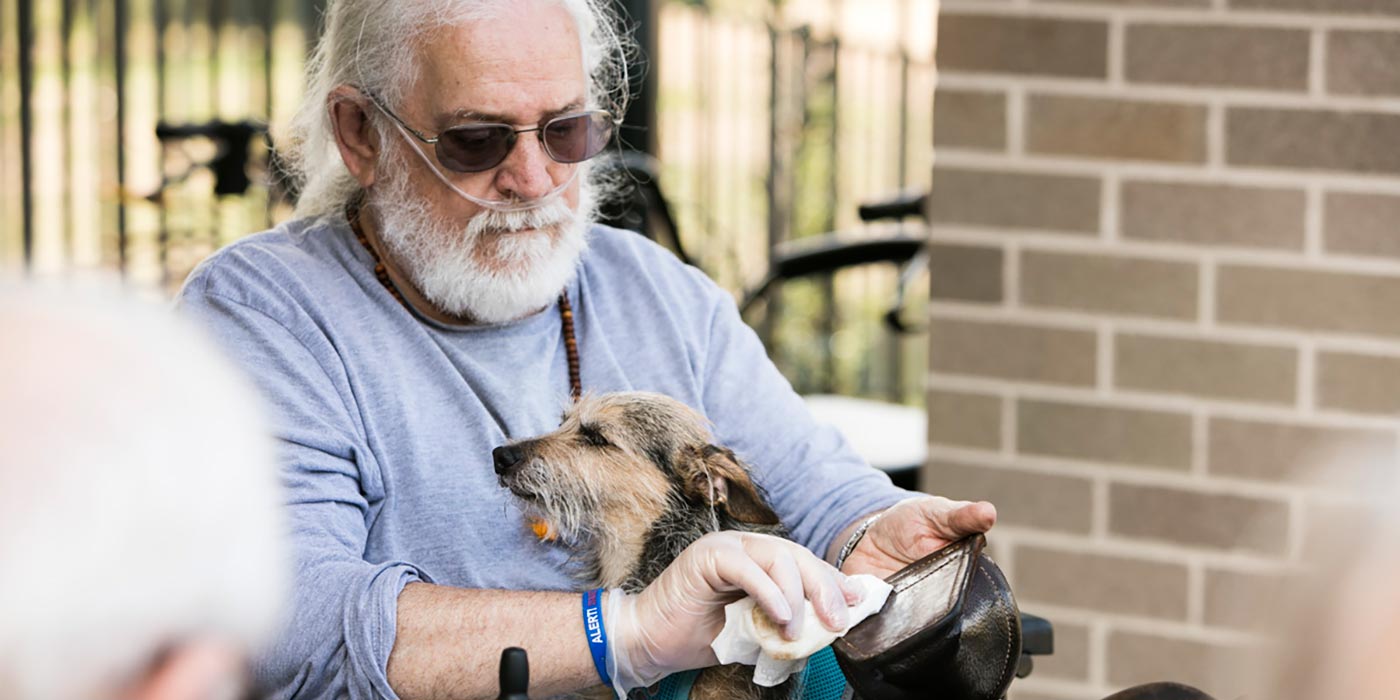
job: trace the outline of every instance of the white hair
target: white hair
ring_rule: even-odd
[[[581,189],[577,212],[571,209],[559,195],[523,212],[483,210],[464,224],[432,214],[425,199],[415,196],[403,162],[408,144],[387,142],[381,156],[389,165],[369,196],[379,222],[379,235],[397,258],[416,289],[439,310],[480,323],[495,324],[519,319],[552,303],[575,276],[578,261],[587,245],[587,231],[593,205],[588,189]]]
[[[325,29],[307,66],[305,96],[278,148],[294,187],[299,193],[295,215],[305,217],[339,213],[359,194],[359,185],[345,166],[336,147],[326,106],[327,95],[339,86],[349,84],[370,91],[392,108],[398,108],[417,73],[416,52],[420,39],[435,30],[496,16],[511,0],[332,0],[325,14]],[[627,64],[635,51],[607,0],[549,0],[563,6],[576,21],[589,85],[588,97],[591,107],[607,109],[620,118],[626,107],[628,92]],[[605,169],[596,168],[594,186],[604,190]],[[371,116],[384,136],[385,119],[376,114]]]
[[[277,630],[288,573],[273,443],[252,390],[206,339],[174,318],[169,310],[119,300],[78,297],[70,292],[0,288],[0,388],[0,632],[0,687],[6,698],[45,700],[110,697],[139,678],[165,650],[189,641],[215,641],[249,652]]]

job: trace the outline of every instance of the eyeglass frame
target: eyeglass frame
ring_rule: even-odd
[[[510,129],[512,137],[529,132],[541,132],[552,124],[563,119],[600,114],[606,115],[614,129],[622,125],[622,121],[617,119],[609,110],[585,110],[558,115],[545,120],[533,127],[522,129],[515,129],[513,125],[495,122],[474,122],[469,126],[500,126]],[[391,110],[372,92],[363,88],[357,88],[361,94],[371,101],[374,105],[421,142],[434,146],[434,152],[436,157],[436,146],[441,140],[442,135],[455,128],[461,128],[468,125],[451,126],[441,131],[435,136],[430,138],[410,125]],[[581,160],[569,162],[557,159],[543,137],[537,136],[540,146],[551,160],[559,164],[572,165],[584,162],[597,156],[597,154]],[[451,168],[447,170],[464,174],[471,174],[489,171],[501,165],[510,155],[518,141],[517,138],[511,142],[501,160],[485,169],[469,171],[459,171]]]

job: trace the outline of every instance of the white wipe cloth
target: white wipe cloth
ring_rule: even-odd
[[[749,596],[727,605],[725,625],[711,645],[721,664],[741,663],[755,666],[753,679],[756,684],[767,687],[776,686],[804,668],[808,657],[824,648],[846,633],[849,629],[881,609],[892,589],[891,585],[876,576],[860,574],[847,579],[861,591],[861,600],[848,608],[848,626],[839,632],[831,632],[817,618],[812,603],[807,600],[803,625],[796,639],[790,641],[783,638],[780,630]]]

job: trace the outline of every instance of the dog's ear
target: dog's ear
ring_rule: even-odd
[[[700,502],[724,508],[730,516],[744,523],[759,525],[778,525],[780,520],[767,503],[761,490],[751,479],[747,469],[729,449],[713,445],[685,447],[676,463],[686,496]]]

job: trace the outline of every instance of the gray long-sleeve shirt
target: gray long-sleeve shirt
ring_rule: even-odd
[[[568,399],[567,367],[559,314],[554,307],[513,323],[481,327],[451,327],[420,318],[402,307],[377,281],[370,257],[340,219],[302,219],[228,246],[197,268],[180,294],[180,307],[203,322],[258,383],[275,413],[296,559],[293,617],[282,639],[257,662],[258,681],[274,698],[396,698],[384,672],[395,635],[397,595],[412,580],[469,588],[576,591],[563,549],[537,540],[492,471],[491,449],[507,440],[553,430]],[[748,461],[794,539],[821,554],[840,530],[862,514],[889,505],[907,495],[859,459],[834,429],[816,424],[737,313],[732,298],[700,273],[636,234],[595,226],[577,276],[570,286],[585,391],[649,390],[670,395],[701,411],[713,423],[717,439]]]

